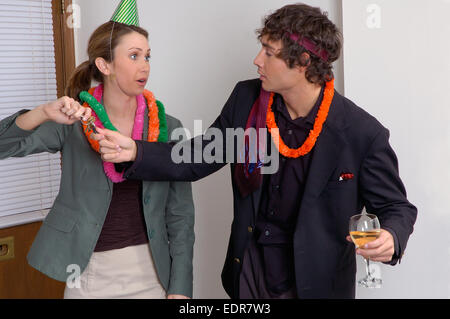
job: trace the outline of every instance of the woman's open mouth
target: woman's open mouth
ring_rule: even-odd
[[[147,79],[140,79],[136,81],[138,82],[138,84],[142,86],[145,86],[147,82]]]

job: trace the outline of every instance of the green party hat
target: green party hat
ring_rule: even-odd
[[[114,13],[111,19],[111,21],[113,21],[129,25],[139,26],[139,20],[136,0],[122,0],[121,2]]]

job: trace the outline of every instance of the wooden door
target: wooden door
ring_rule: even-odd
[[[14,255],[11,258],[0,261],[0,299],[14,299],[18,298],[23,299],[58,299],[63,297],[65,283],[54,280],[48,277],[31,267],[27,262],[26,257],[34,239],[42,223],[42,221],[4,229],[0,229],[0,244],[4,238],[8,238],[10,243],[13,238],[13,245],[3,249],[3,255],[8,248],[8,255]],[[2,254],[0,252],[0,259]]]

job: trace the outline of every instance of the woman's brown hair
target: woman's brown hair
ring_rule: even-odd
[[[268,36],[269,41],[282,41],[283,47],[281,51],[277,56],[285,61],[290,68],[297,66],[306,66],[306,79],[312,83],[319,83],[322,85],[326,82],[334,78],[332,70],[332,63],[338,59],[340,55],[342,44],[342,35],[334,23],[330,21],[326,13],[322,12],[319,8],[312,7],[304,4],[295,4],[285,6],[265,18],[263,27],[257,31],[259,41],[264,36]],[[319,50],[324,50],[328,53],[326,61],[308,51],[302,46],[290,38],[289,34],[295,34],[310,39]],[[305,58],[304,52],[309,54],[310,58]]]
[[[89,40],[87,52],[89,59],[78,66],[74,71],[65,90],[66,95],[80,102],[79,96],[80,92],[90,90],[92,80],[99,82],[103,82],[103,75],[97,67],[94,61],[98,58],[102,58],[109,63],[113,61],[114,58],[113,53],[121,38],[123,36],[132,32],[136,32],[143,35],[148,39],[148,32],[142,28],[134,26],[110,21],[100,26],[94,31]]]

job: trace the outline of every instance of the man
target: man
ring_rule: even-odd
[[[377,120],[334,90],[332,63],[338,59],[341,51],[341,37],[337,28],[320,9],[301,4],[285,6],[266,18],[263,28],[258,31],[262,48],[254,61],[261,79],[238,82],[219,116],[210,128],[222,132],[224,145],[228,145],[225,137],[227,128],[255,129],[268,128],[270,133],[255,142],[258,153],[267,150],[280,157],[279,169],[271,175],[263,174],[264,165],[259,157],[253,163],[249,159],[248,150],[254,145],[247,138],[244,145],[234,147],[234,154],[224,147],[222,157],[235,159],[231,164],[234,205],[234,216],[227,255],[222,274],[222,284],[231,298],[355,298],[355,247],[347,235],[350,216],[360,213],[364,207],[379,218],[382,230],[378,239],[360,248],[356,252],[366,258],[395,265],[401,259],[416,219],[417,209],[406,199],[406,192],[398,172],[397,158],[388,141],[390,133]],[[125,176],[130,179],[195,181],[212,173],[224,166],[225,162],[175,163],[171,157],[173,145],[155,143],[135,142],[117,133],[99,129],[103,159],[116,163],[134,161],[125,165]],[[207,144],[201,135],[192,140],[192,153],[206,149]],[[243,163],[236,163],[242,146],[246,151]]]

